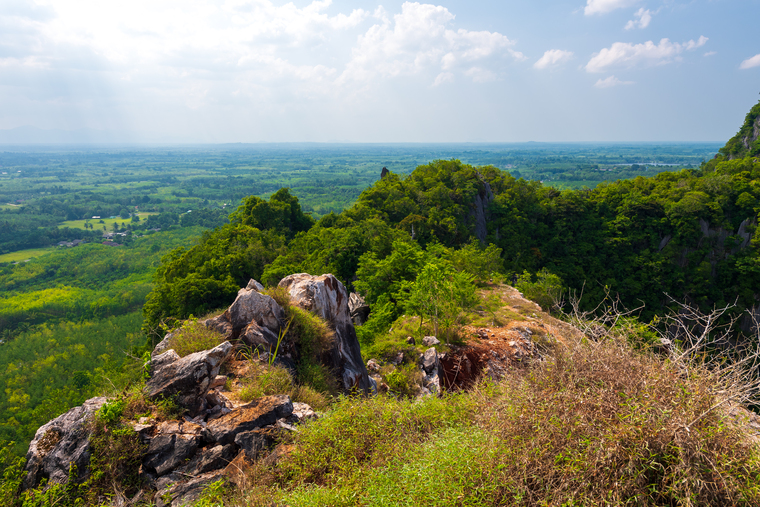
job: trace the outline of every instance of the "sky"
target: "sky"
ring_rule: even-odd
[[[0,0],[0,130],[22,127],[69,130],[90,129],[112,133],[124,141],[199,143],[258,142],[639,142],[724,141],[737,132],[748,110],[760,99],[760,0],[442,0],[431,3],[324,0],[286,2],[271,0]]]

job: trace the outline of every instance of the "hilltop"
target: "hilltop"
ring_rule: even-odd
[[[756,399],[758,280],[757,208],[760,197],[760,164],[756,151],[758,105],[753,108],[740,132],[711,160],[694,169],[604,184],[594,189],[562,191],[520,179],[492,166],[474,167],[456,160],[437,160],[403,177],[388,171],[345,211],[313,220],[287,188],[268,198],[248,197],[224,225],[205,233],[196,245],[174,250],[163,258],[144,309],[147,355],[127,362],[106,397],[96,397],[39,429],[25,464],[7,457],[1,492],[7,504],[40,505],[110,504],[205,505],[556,505],[661,504],[750,505],[758,503],[757,417],[745,408]]]

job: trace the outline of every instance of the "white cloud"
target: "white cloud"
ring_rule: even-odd
[[[603,14],[608,13],[614,10],[629,7],[637,4],[640,0],[587,0],[587,4],[584,9],[584,15]]]
[[[622,81],[617,78],[613,75],[605,79],[599,79],[594,85],[595,87],[603,89],[613,87],[620,85],[630,85],[635,83],[631,81]]]
[[[710,52],[705,52],[703,56],[706,57],[712,56],[718,53],[715,51],[708,51]]]
[[[573,52],[564,50],[554,49],[546,51],[540,59],[534,63],[533,67],[537,69],[544,69],[557,66],[573,58]]]
[[[699,41],[690,40],[686,43],[685,43],[684,47],[688,50],[692,50],[704,46],[709,39],[708,38],[704,36],[700,36],[698,40]]]
[[[701,36],[697,41],[691,40],[683,44],[671,42],[668,38],[664,38],[656,45],[651,41],[640,44],[617,42],[593,55],[585,67],[588,72],[596,73],[605,72],[609,68],[630,68],[639,66],[658,65],[666,64],[680,58],[680,54],[686,50],[692,50],[703,46],[708,41],[707,37]]]
[[[516,60],[525,59],[521,53],[512,49],[514,42],[498,32],[458,30],[448,28],[455,16],[444,7],[413,2],[405,2],[400,13],[393,16],[393,20],[386,20],[381,24],[376,24],[359,37],[357,46],[352,50],[352,57],[339,79],[338,83],[359,82],[369,82],[379,77],[392,77],[417,74],[428,71],[437,72],[433,85],[439,85],[452,79],[458,71],[478,83],[495,79],[497,74],[491,69],[483,66],[507,55]]]
[[[629,20],[625,27],[626,30],[630,30],[638,28],[641,29],[648,27],[652,19],[652,15],[653,13],[649,10],[642,7],[633,15],[638,19],[633,20]]]
[[[758,54],[745,60],[741,62],[740,67],[740,69],[747,69],[760,66],[760,54]]]

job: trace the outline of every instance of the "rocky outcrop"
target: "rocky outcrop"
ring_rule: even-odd
[[[156,436],[150,439],[148,449],[143,460],[144,473],[156,476],[162,476],[181,465],[194,456],[202,442],[202,426],[194,423],[173,421],[163,424],[158,428]]]
[[[226,445],[235,442],[235,438],[239,433],[274,424],[281,418],[289,417],[293,411],[293,405],[289,397],[285,395],[277,395],[264,397],[238,408],[223,416],[210,422],[204,430],[204,434],[207,439],[222,445]]]
[[[106,398],[98,397],[86,401],[83,405],[74,408],[44,425],[38,429],[30,445],[26,458],[25,477],[21,486],[25,489],[36,487],[43,478],[47,479],[51,482],[64,483],[68,480],[71,465],[76,467],[77,480],[82,481],[88,471],[90,452],[91,420],[97,410],[106,402]]]
[[[289,276],[280,281],[279,286],[286,289],[289,293],[292,303],[315,314],[329,323],[335,331],[335,338],[333,346],[326,356],[327,366],[337,371],[341,378],[344,389],[349,392],[371,392],[373,387],[361,357],[360,347],[349,311],[347,290],[332,274],[317,276],[302,273]]]
[[[192,414],[196,414],[205,408],[205,396],[218,375],[222,364],[232,352],[233,347],[230,342],[226,341],[213,349],[196,353],[180,358],[174,350],[170,350],[154,358],[151,362],[151,377],[146,384],[146,394],[151,398],[166,398],[175,397],[178,404],[188,410]]]
[[[258,347],[267,351],[277,343],[278,334],[285,319],[285,312],[273,298],[258,291],[264,289],[256,280],[251,280],[246,288],[240,290],[237,297],[229,309],[219,316],[205,321],[206,326],[224,335],[227,340],[234,340],[239,339],[247,345],[255,348]]]
[[[495,197],[489,184],[482,175],[478,173],[478,176],[481,181],[483,188],[476,194],[473,208],[475,227],[475,235],[481,243],[485,243],[488,234],[487,225],[490,214],[488,211],[488,207]]]
[[[349,302],[348,302],[351,319],[355,326],[363,325],[368,319],[370,312],[370,308],[362,296],[356,293],[351,293],[349,296]]]

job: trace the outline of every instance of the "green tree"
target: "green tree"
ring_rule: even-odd
[[[434,260],[427,263],[422,269],[411,288],[406,304],[407,309],[419,316],[421,329],[425,316],[433,322],[435,335],[438,336],[440,326],[444,329],[448,341],[450,328],[458,323],[463,311],[473,306],[476,301],[475,288],[472,275],[464,272],[456,272],[446,261]]]

